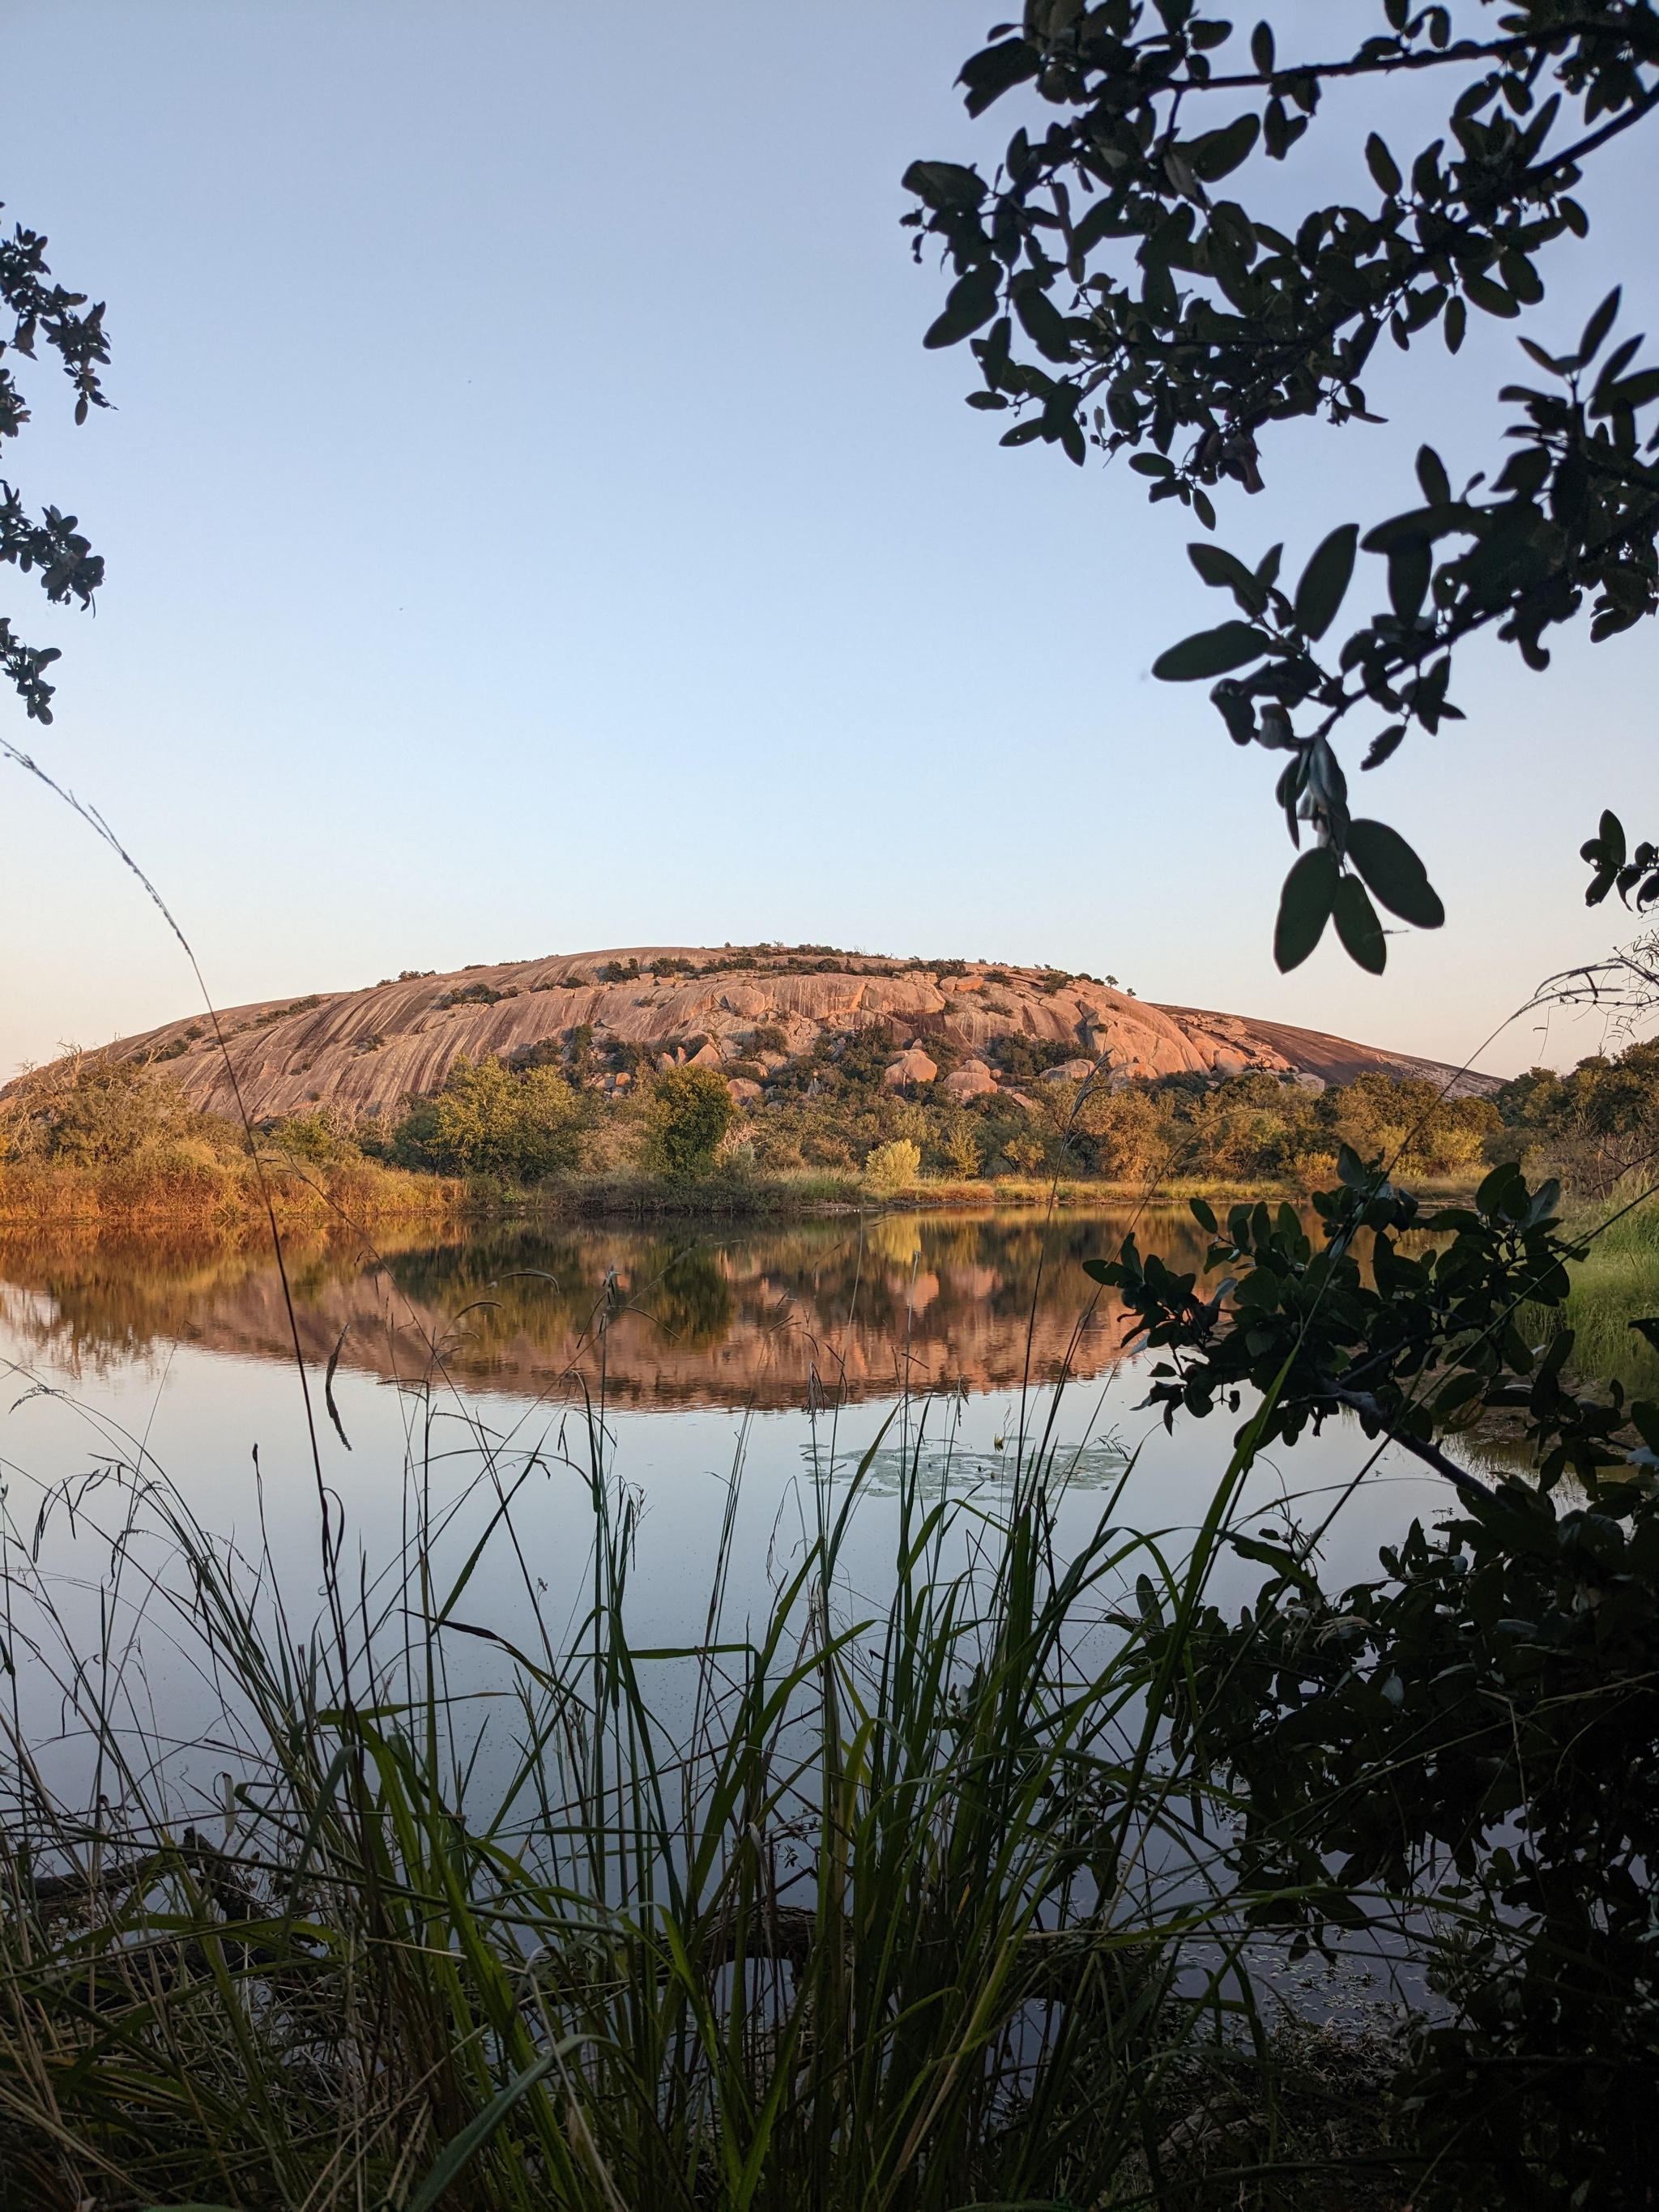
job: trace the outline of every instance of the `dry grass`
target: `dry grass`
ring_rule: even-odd
[[[0,1224],[40,1226],[76,1224],[131,1227],[166,1224],[236,1226],[267,1221],[267,1200],[279,1224],[320,1226],[340,1218],[357,1224],[405,1216],[450,1218],[465,1210],[468,1188],[458,1180],[419,1175],[366,1161],[318,1167],[270,1154],[256,1161],[205,1152],[199,1153],[177,1152],[106,1165],[23,1162],[0,1164]]]

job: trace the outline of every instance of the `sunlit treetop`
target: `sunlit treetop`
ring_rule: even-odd
[[[937,241],[953,279],[927,344],[969,343],[981,380],[968,404],[1007,421],[1001,443],[1055,445],[1075,463],[1125,453],[1154,501],[1178,499],[1211,531],[1224,485],[1258,491],[1273,464],[1273,425],[1297,416],[1374,422],[1363,380],[1376,345],[1462,344],[1470,310],[1514,321],[1544,301],[1539,249],[1589,231],[1574,191],[1593,156],[1659,106],[1659,12],[1629,0],[1476,0],[1459,9],[1384,0],[1353,51],[1284,52],[1270,22],[1244,27],[1200,15],[1189,0],[1031,0],[1022,26],[1000,25],[961,72],[970,115],[1023,86],[1054,112],[1044,130],[1021,124],[988,182],[973,167],[921,160],[906,172],[918,252]],[[1332,918],[1350,955],[1375,973],[1384,966],[1387,939],[1371,900],[1417,927],[1437,927],[1444,913],[1410,846],[1384,823],[1353,819],[1333,738],[1356,712],[1367,744],[1360,767],[1378,768],[1413,731],[1462,717],[1448,695],[1455,646],[1488,627],[1542,670],[1547,630],[1588,610],[1596,641],[1626,629],[1659,606],[1659,471],[1644,412],[1659,396],[1659,368],[1639,364],[1640,337],[1614,337],[1621,296],[1614,288],[1581,334],[1519,340],[1542,380],[1499,392],[1508,453],[1460,488],[1426,446],[1407,511],[1331,532],[1290,585],[1277,546],[1249,562],[1203,540],[1188,549],[1200,578],[1232,596],[1237,614],[1163,653],[1153,672],[1166,681],[1207,680],[1231,736],[1289,756],[1276,791],[1293,841],[1314,835],[1287,879],[1274,944],[1281,968],[1307,958]],[[1257,154],[1282,163],[1316,125],[1323,88],[1339,80],[1376,79],[1369,104],[1384,127],[1390,89],[1425,72],[1445,75],[1444,128],[1415,152],[1368,137],[1370,204],[1310,206],[1291,231],[1264,221],[1221,188]],[[1361,550],[1386,562],[1389,611],[1344,637],[1333,632]],[[1321,10],[1320,23],[1354,25],[1368,9]]]

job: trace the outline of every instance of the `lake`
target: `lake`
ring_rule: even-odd
[[[1002,1482],[1039,1439],[1059,1446],[1062,1528],[1090,1526],[1134,1461],[1117,1514],[1133,1525],[1181,1528],[1197,1516],[1229,1455],[1232,1419],[1179,1420],[1172,1436],[1146,1410],[1143,1361],[1124,1354],[1122,1309],[1081,1273],[1084,1259],[1115,1252],[1127,1230],[1182,1267],[1199,1266],[1205,1241],[1184,1208],[1142,1213],[886,1212],[769,1224],[512,1225],[290,1241],[284,1252],[293,1318],[269,1247],[205,1237],[72,1235],[0,1242],[0,1352],[10,1374],[0,1437],[12,1531],[21,1539],[59,1486],[126,1467],[162,1476],[211,1534],[250,1551],[265,1545],[285,1581],[316,1589],[320,1481],[371,1575],[407,1543],[410,1482],[444,1510],[447,1552],[457,1556],[504,1469],[533,1469],[514,1509],[532,1563],[489,1568],[488,1609],[577,1589],[595,1455],[637,1504],[640,1529],[632,1601],[652,1636],[694,1633],[737,1472],[738,1553],[758,1596],[826,1485],[840,1484],[872,1449],[863,1514],[872,1576],[887,1542],[882,1506],[908,1459],[958,1493]],[[1325,1571],[1339,1579],[1370,1571],[1379,1544],[1449,1502],[1436,1480],[1387,1453],[1331,1534]],[[1339,1422],[1254,1476],[1262,1508],[1312,1519],[1370,1453],[1357,1426]],[[82,1556],[86,1524],[50,1516],[47,1535],[91,1589],[103,1580]]]
[[[259,1770],[206,1640],[172,1522],[185,1513],[248,1592],[276,1650],[328,1637],[323,1528],[353,1607],[350,1640],[393,1652],[414,1620],[447,1620],[437,1661],[447,1694],[479,1719],[466,1788],[485,1796],[515,1770],[512,1647],[532,1654],[573,1648],[595,1595],[595,1493],[629,1521],[625,1618],[645,1662],[744,1638],[863,1469],[831,1600],[843,1622],[878,1617],[893,1585],[904,1487],[959,1503],[941,1565],[957,1570],[1036,1450],[1051,1453],[1054,1551],[1063,1562],[1101,1523],[1158,1534],[1158,1553],[1176,1568],[1231,1455],[1233,1417],[1164,1424],[1144,1407],[1146,1359],[1124,1354],[1122,1308],[1081,1273],[1134,1226],[1142,1248],[1196,1268],[1206,1242],[1185,1210],[1131,1214],[890,1212],[776,1224],[519,1225],[289,1242],[284,1284],[268,1248],[204,1237],[68,1237],[0,1243],[0,1358],[9,1368],[0,1429],[7,1514],[9,1652],[27,1654],[11,1688],[33,1771],[63,1800],[135,1804],[164,1784],[170,1802],[211,1807],[230,1777]],[[1452,1504],[1444,1485],[1343,1419],[1254,1468],[1244,1502],[1251,1526],[1316,1525],[1376,1457],[1321,1546],[1322,1574],[1335,1587],[1376,1571],[1377,1547]],[[653,1663],[649,1697],[670,1735],[690,1726],[696,1670]],[[1224,1554],[1210,1592],[1230,1612],[1248,1601],[1261,1571]]]

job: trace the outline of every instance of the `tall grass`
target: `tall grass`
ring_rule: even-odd
[[[582,1488],[588,1544],[585,1601],[558,1630],[520,1508],[547,1464],[474,1433],[470,1480],[445,1504],[424,1425],[407,1464],[407,1541],[383,1577],[349,1561],[338,1506],[325,1495],[321,1614],[298,1623],[266,1550],[246,1556],[210,1537],[139,1456],[52,1500],[37,1527],[6,1533],[7,1787],[0,1954],[0,2203],[54,2211],[187,2202],[243,2206],[755,2212],[1127,2203],[1161,2194],[1169,2136],[1228,2019],[1251,2020],[1218,1856],[1231,1816],[1194,1753],[1172,1757],[1170,1721],[1187,1694],[1183,1643],[1240,1492],[1241,1452],[1185,1546],[1118,1526],[1119,1493],[1079,1542],[1057,1541],[1064,1455],[1045,1448],[997,1492],[951,1496],[915,1433],[896,1508],[886,1595],[855,1598],[849,1544],[866,1480],[808,1485],[799,1541],[752,1620],[730,1598],[740,1475],[734,1471],[702,1634],[678,1648],[641,1647],[629,1625],[638,1504],[617,1479],[599,1407],[561,1470]],[[108,1550],[100,1595],[46,1563],[72,1538]]]
[[[1586,1255],[1573,1267],[1570,1293],[1560,1307],[1548,1310],[1528,1309],[1535,1339],[1564,1328],[1575,1332],[1571,1365],[1579,1375],[1620,1382],[1629,1392],[1645,1396],[1659,1395],[1659,1358],[1631,1322],[1659,1313],[1659,1196],[1650,1196],[1655,1178],[1645,1173],[1624,1178],[1605,1199],[1573,1208],[1565,1218],[1567,1231],[1587,1240]]]

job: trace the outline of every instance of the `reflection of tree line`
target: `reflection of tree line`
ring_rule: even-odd
[[[198,1334],[204,1314],[245,1292],[250,1284],[276,1278],[265,1224],[225,1231],[197,1224],[141,1232],[63,1228],[0,1238],[0,1288],[11,1287],[48,1303],[25,1319],[8,1299],[8,1316],[15,1333],[40,1350],[69,1346],[94,1364],[140,1355],[155,1343],[189,1340]],[[298,1304],[316,1297],[324,1285],[353,1280],[364,1272],[362,1240],[354,1230],[283,1240],[292,1286]],[[429,1223],[403,1230],[403,1235],[431,1235]]]
[[[717,1356],[729,1388],[755,1368],[783,1386],[811,1363],[831,1382],[836,1350],[857,1349],[866,1388],[878,1388],[907,1348],[941,1380],[960,1370],[986,1382],[1018,1374],[1028,1325],[1035,1316],[1042,1368],[1062,1355],[1073,1326],[1093,1294],[1080,1262],[1116,1248],[1130,1218],[1100,1214],[1041,1218],[950,1214],[831,1218],[706,1233],[581,1227],[565,1230],[497,1226],[463,1238],[370,1252],[354,1238],[285,1242],[288,1275],[309,1352],[351,1319],[346,1364],[382,1364],[386,1330],[368,1326],[406,1306],[460,1372],[507,1375],[528,1356],[562,1369],[609,1317],[608,1365],[620,1385],[631,1375],[646,1396],[701,1396]],[[274,1264],[256,1244],[131,1238],[0,1247],[0,1279],[46,1296],[57,1310],[21,1326],[40,1350],[69,1343],[93,1358],[134,1357],[155,1340],[184,1340],[280,1357],[287,1351]],[[1185,1267],[1200,1264],[1202,1241],[1184,1213],[1143,1231]],[[1117,1329],[1095,1328],[1087,1366],[1097,1366],[1116,1342]]]
[[[854,1323],[862,1334],[941,1334],[952,1318],[1021,1322],[1030,1311],[1071,1316],[1086,1304],[1091,1287],[1080,1273],[1082,1261],[1115,1248],[1127,1222],[1094,1214],[1062,1217],[1045,1227],[1038,1218],[886,1215],[857,1222],[836,1219],[672,1239],[624,1232],[502,1233],[398,1256],[388,1273],[411,1303],[452,1311],[483,1300],[467,1322],[477,1346],[501,1345],[520,1335],[541,1346],[595,1328],[609,1270],[615,1269],[628,1314],[646,1318],[683,1350],[714,1346],[740,1322],[775,1328],[792,1307],[821,1328]],[[1161,1249],[1197,1267],[1205,1242],[1185,1215],[1158,1223]]]

